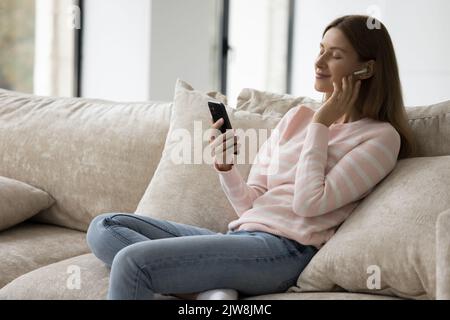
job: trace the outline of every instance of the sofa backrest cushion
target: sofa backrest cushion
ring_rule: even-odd
[[[43,97],[4,90],[0,90],[0,175],[28,183],[49,193],[56,200],[56,204],[31,219],[85,231],[93,217],[104,212],[133,212],[147,187],[159,162],[170,123],[172,103],[166,102],[114,102],[94,99]]]
[[[417,142],[418,150],[417,156],[422,157],[450,155],[450,100],[426,106],[412,107],[405,108],[409,118],[409,122],[414,133]]]
[[[409,119],[409,123],[412,129],[417,143],[418,150],[417,157],[450,155],[450,100],[438,103],[425,106],[405,107]],[[277,113],[283,114],[292,107],[301,104],[305,104],[314,109],[320,108],[321,103],[308,97],[296,96],[285,94],[280,94],[252,89],[246,88],[241,91],[238,97],[238,102],[236,108],[239,110],[244,109],[253,112],[257,112],[265,115]]]
[[[301,104],[306,105],[312,109],[317,110],[321,106],[321,102],[315,100],[311,98],[303,96],[295,96],[287,94],[282,94],[270,92],[249,88],[242,89],[237,98],[236,110],[244,110],[265,115],[280,114],[284,115],[288,110]]]
[[[349,291],[398,296],[403,298],[426,299],[436,299],[436,222],[440,213],[450,208],[450,155],[440,157],[419,157],[399,160],[393,171],[363,200],[330,240],[320,250],[301,274],[296,287],[291,288],[291,291],[340,291],[344,289]]]

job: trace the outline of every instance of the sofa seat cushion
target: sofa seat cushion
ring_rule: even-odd
[[[373,294],[354,293],[348,292],[314,292],[294,293],[288,292],[290,293],[284,293],[264,295],[256,296],[243,299],[246,300],[401,300],[400,298],[389,296]]]
[[[24,222],[4,231],[0,232],[0,288],[16,278],[28,272],[43,266],[88,252],[90,251],[85,240],[85,233],[60,227],[38,223]]]
[[[25,299],[30,300],[102,300],[106,299],[109,281],[109,268],[92,254],[88,253],[61,261],[45,266],[23,275],[16,279],[0,290],[0,300],[21,300]],[[177,300],[178,298],[172,296],[156,294],[155,298],[159,300]]]
[[[106,299],[109,281],[109,269],[98,259],[92,254],[85,254],[43,267],[23,275],[12,282],[0,290],[0,300],[14,299],[21,300],[25,299],[62,300],[101,300]],[[343,292],[322,292],[318,293],[286,293],[248,297],[244,300],[265,300],[269,299],[280,300],[377,300],[390,299],[395,300],[396,298],[387,296],[351,293]],[[159,300],[178,300],[173,296],[156,294],[155,298]]]

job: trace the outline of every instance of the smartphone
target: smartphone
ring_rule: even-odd
[[[232,129],[232,127],[225,107],[223,103],[216,102],[212,101],[208,101],[208,104],[213,121],[216,122],[221,118],[225,119],[223,125],[219,128],[222,133],[225,133],[227,129]]]

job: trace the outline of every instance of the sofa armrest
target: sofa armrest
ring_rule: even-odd
[[[439,214],[437,221],[436,228],[436,299],[441,300],[450,300],[450,209],[449,209]]]

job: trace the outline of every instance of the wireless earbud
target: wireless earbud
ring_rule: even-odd
[[[358,75],[366,73],[368,71],[367,68],[363,68],[365,69],[362,69],[353,73],[354,75]]]

